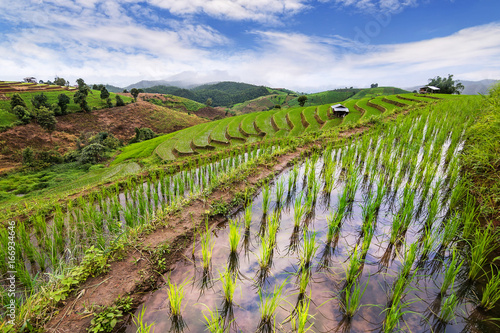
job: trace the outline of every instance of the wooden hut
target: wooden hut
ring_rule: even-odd
[[[420,94],[431,93],[436,93],[440,91],[440,88],[433,86],[423,86],[425,87],[421,87],[419,91]]]
[[[340,118],[344,117],[349,113],[349,109],[343,105],[341,104],[331,105],[331,113],[333,116],[334,117]]]

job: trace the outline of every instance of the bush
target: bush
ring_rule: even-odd
[[[54,114],[56,116],[60,116],[64,114],[62,111],[61,107],[56,103],[53,103],[50,108]]]
[[[24,101],[20,95],[21,94],[15,93],[11,98],[10,102],[11,108],[13,111],[16,106],[21,106],[25,108],[27,107],[26,103]]]
[[[116,106],[125,106],[125,104],[122,98],[118,95],[116,95]]]
[[[51,165],[64,163],[63,162],[64,160],[62,155],[59,152],[52,150],[48,151],[44,151],[38,152],[37,157],[38,161],[42,162],[42,163]]]
[[[110,98],[107,98],[106,103],[108,108],[112,108],[113,106],[113,104]]]
[[[89,139],[89,144],[97,143],[102,145],[112,150],[118,148],[121,144],[119,140],[110,133],[106,131],[103,131],[94,136]]]
[[[71,151],[70,151],[64,154],[63,158],[65,163],[75,162],[79,161],[81,155],[79,151],[75,150]]]
[[[26,147],[22,152],[22,164],[25,166],[29,167],[33,165],[35,161],[35,158],[33,149],[30,147]]]
[[[82,149],[80,157],[80,163],[85,164],[95,164],[102,160],[104,156],[104,153],[106,149],[104,146],[98,143],[92,143]]]
[[[156,133],[149,128],[135,128],[136,135],[135,136],[130,142],[130,143],[134,143],[144,141],[149,140],[158,136]]]
[[[31,120],[32,116],[30,112],[24,107],[20,105],[16,105],[13,110],[14,114],[18,117],[23,124],[28,124]]]

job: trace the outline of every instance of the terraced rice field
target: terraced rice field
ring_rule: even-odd
[[[333,118],[329,113],[330,104],[306,107],[296,107],[251,113],[198,125],[146,142],[140,143],[134,150],[144,156],[146,151],[150,152],[154,151],[159,158],[165,161],[171,161],[183,156],[201,153],[207,150],[222,149],[230,146],[274,138],[296,137],[304,134],[329,130],[341,125],[353,125],[372,116],[380,116],[384,113],[374,107],[366,105],[370,102],[379,105],[387,110],[392,111],[401,107],[383,101],[384,97],[408,106],[424,103],[439,102],[439,100],[422,97],[411,94],[402,94],[403,97],[414,99],[419,101],[406,101],[394,95],[389,96],[367,97],[358,100],[353,98],[342,103],[351,110],[345,118]],[[119,156],[118,161],[137,157],[131,152],[132,148],[127,148],[126,159]],[[354,108],[355,104],[366,110],[364,114]]]

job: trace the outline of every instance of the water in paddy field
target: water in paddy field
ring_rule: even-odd
[[[462,247],[454,236],[451,242],[445,243],[446,226],[451,218],[449,173],[454,172],[450,166],[445,165],[445,157],[450,143],[446,142],[438,156],[429,190],[424,189],[425,177],[417,182],[418,170],[410,180],[401,158],[397,170],[390,172],[372,172],[381,166],[375,152],[377,148],[360,160],[361,148],[353,146],[327,154],[314,162],[310,159],[295,169],[290,169],[280,175],[270,187],[270,205],[266,215],[263,211],[263,192],[253,199],[251,224],[249,230],[244,229],[244,210],[229,217],[240,222],[240,240],[237,256],[237,264],[230,260],[228,223],[213,227],[214,245],[211,268],[207,277],[202,267],[202,254],[198,236],[195,249],[188,248],[182,258],[165,278],[176,284],[186,283],[182,305],[182,325],[172,324],[167,285],[154,292],[137,311],[136,316],[145,307],[144,323],[155,323],[155,332],[183,331],[198,332],[207,331],[203,313],[209,317],[209,310],[219,312],[232,332],[257,332],[261,326],[259,291],[270,294],[278,286],[286,282],[274,322],[274,328],[281,333],[293,331],[291,319],[295,317],[297,304],[310,302],[308,322],[312,332],[383,332],[394,287],[401,277],[404,261],[408,259],[412,243],[417,249],[415,259],[410,262],[411,270],[398,308],[404,313],[399,319],[396,331],[417,332],[495,332],[500,330],[490,322],[477,320],[483,317],[473,296],[479,286],[465,283],[468,271],[467,262],[463,264],[454,284],[442,295],[443,274],[452,260],[452,244]],[[353,258],[360,258],[362,264],[354,281],[364,290],[360,302],[361,306],[350,319],[344,309],[347,270]],[[276,213],[280,219],[270,269],[265,275],[261,270],[258,259],[262,244],[261,236],[269,231],[269,217]],[[310,265],[311,273],[305,294],[299,294],[300,259],[304,238],[315,234],[317,250]],[[352,190],[352,200],[344,212],[339,235],[330,244],[326,243],[329,222],[340,205],[340,199],[350,185]],[[379,188],[384,188],[382,201],[373,218],[374,233],[370,243],[363,229],[367,209],[370,205],[370,194],[375,197]],[[229,305],[224,299],[220,276],[231,265],[236,268],[237,279],[233,302]],[[303,217],[298,228],[294,226],[295,200],[301,200],[302,206],[307,206],[307,195],[315,191],[313,179],[317,181],[317,198],[309,214]],[[392,245],[390,241],[394,220],[401,215],[404,207],[410,207],[408,228]],[[452,293],[460,299],[454,311],[455,316],[446,323],[440,319],[442,306]],[[285,190],[281,203],[276,204],[277,183],[283,183]],[[429,228],[430,252],[424,253],[425,225]],[[437,201],[439,205],[436,217],[430,221],[429,206]],[[325,190],[327,176],[335,180],[331,190]],[[295,185],[289,187],[289,181],[298,169]],[[354,157],[349,162],[342,164],[342,158],[349,158],[350,151]],[[136,326],[130,325],[125,332],[136,332]],[[368,244],[365,257],[361,255],[364,244]],[[328,175],[326,164],[330,164],[333,173]],[[461,149],[461,145],[456,145],[454,155]],[[423,153],[417,151],[419,164]],[[437,196],[435,201],[431,199],[432,192]],[[375,148],[382,143],[372,142]],[[465,259],[459,254],[459,263]]]

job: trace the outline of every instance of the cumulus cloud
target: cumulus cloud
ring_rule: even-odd
[[[214,17],[235,20],[264,21],[274,21],[277,16],[294,14],[308,7],[305,0],[192,0],[188,1],[182,0],[146,0],[151,4],[158,7],[169,10],[172,14],[183,15],[198,14],[203,13]]]
[[[12,27],[0,36],[0,56],[1,79],[18,80],[26,76],[35,76],[41,79],[50,79],[57,75],[73,81],[80,77],[91,83],[107,83],[123,86],[145,79],[176,79],[199,83],[223,80],[233,80],[306,91],[315,91],[347,86],[366,86],[374,82],[385,85],[409,86],[427,82],[427,78],[450,73],[456,77],[471,80],[500,77],[500,22],[462,30],[449,36],[409,43],[389,45],[363,45],[342,36],[318,36],[260,28],[247,32],[252,44],[244,49],[233,47],[235,42],[209,25],[184,17],[171,18],[159,25],[148,26],[137,21],[132,11],[138,15],[147,15],[154,9],[122,0],[119,7],[112,1],[82,1],[46,0],[31,3],[30,7],[17,1],[0,13],[0,20],[12,22]],[[264,5],[258,1],[252,5],[244,1],[233,1],[245,10],[257,11]],[[186,2],[168,1],[179,12],[188,13]],[[194,1],[201,9],[189,9],[205,11],[205,5]],[[386,5],[397,0],[382,0]],[[343,0],[354,4],[361,1]],[[157,6],[167,6],[158,1]],[[303,4],[298,1],[289,3]]]
[[[351,7],[357,8],[359,10],[369,12],[379,12],[379,11],[392,13],[396,13],[401,11],[405,8],[411,6],[416,6],[419,2],[416,0],[333,0],[338,4],[342,6]]]

